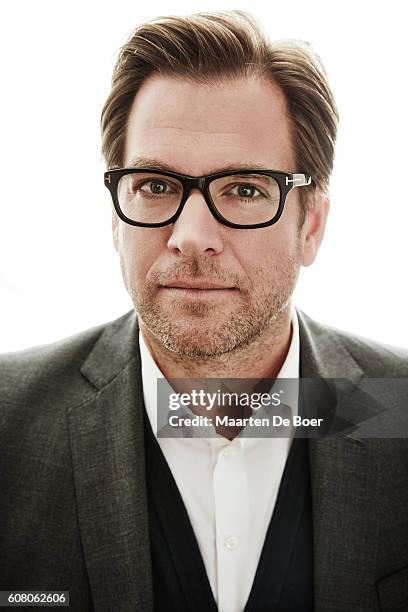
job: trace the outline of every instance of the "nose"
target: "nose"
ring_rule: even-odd
[[[193,189],[188,198],[180,215],[173,226],[173,230],[167,244],[168,248],[186,256],[194,256],[203,255],[210,256],[218,254],[223,250],[222,230],[222,226],[215,218],[208,207],[203,194],[197,189]]]

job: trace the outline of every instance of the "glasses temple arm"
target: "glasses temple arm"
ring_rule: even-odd
[[[305,174],[295,173],[290,175],[291,179],[286,176],[286,185],[287,185],[291,184],[293,188],[294,187],[306,186],[311,184],[311,179],[312,181],[311,175],[307,178]]]

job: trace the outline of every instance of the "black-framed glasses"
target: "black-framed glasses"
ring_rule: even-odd
[[[284,172],[266,169],[240,169],[220,172],[200,177],[194,177],[178,173],[147,168],[123,168],[110,170],[104,173],[105,185],[110,191],[116,212],[123,221],[133,226],[148,227],[161,227],[175,222],[181,213],[193,188],[197,188],[202,194],[213,216],[221,223],[231,228],[252,229],[269,226],[277,222],[282,214],[287,194],[292,188],[310,185],[312,178],[304,174]]]

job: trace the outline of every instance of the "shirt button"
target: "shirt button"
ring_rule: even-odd
[[[222,455],[225,459],[229,457],[230,453],[229,450],[224,450],[222,454]]]
[[[238,543],[238,541],[236,537],[232,536],[225,539],[225,546],[227,549],[232,551],[233,550],[237,547]]]

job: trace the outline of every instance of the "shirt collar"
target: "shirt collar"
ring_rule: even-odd
[[[157,378],[165,378],[154,360],[146,344],[141,331],[139,327],[139,343],[141,359],[142,372],[143,394],[145,406],[154,435],[157,436]],[[284,362],[276,378],[282,378],[299,379],[300,349],[299,326],[296,310],[292,304],[291,309],[291,329],[292,333],[290,346]],[[293,413],[297,413],[297,392],[296,398],[292,398],[290,405]],[[221,436],[217,436],[206,440],[217,440],[219,437],[223,442],[226,439]],[[239,439],[244,443],[248,439],[243,437]]]

